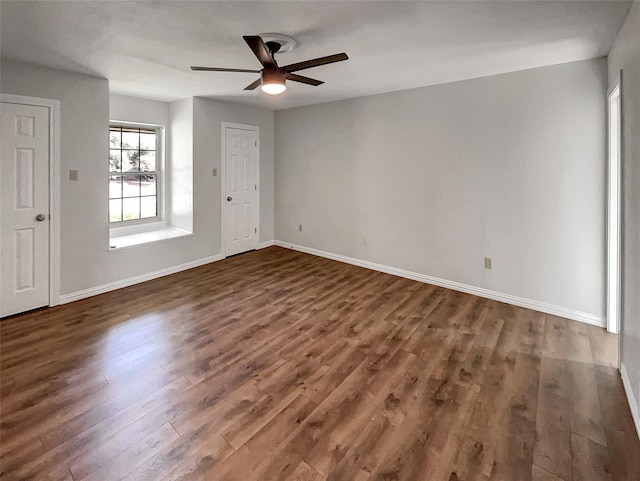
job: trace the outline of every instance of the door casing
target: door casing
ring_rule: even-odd
[[[59,100],[0,93],[0,101],[4,103],[27,105],[48,108],[49,114],[49,221],[49,306],[59,305],[60,291],[60,104]]]
[[[618,82],[610,91],[607,98],[608,120],[608,145],[607,168],[607,311],[607,330],[615,334],[619,332],[620,315],[621,265],[621,176],[622,157],[621,135],[622,127],[621,122],[622,118],[621,111],[621,86]],[[617,129],[613,131],[614,125]]]
[[[227,194],[226,193],[226,131],[228,128],[252,131],[256,132],[258,143],[256,155],[257,171],[256,175],[257,189],[256,207],[257,211],[258,245],[259,243],[261,229],[260,222],[260,195],[261,191],[260,178],[260,147],[261,143],[259,126],[255,126],[228,122],[222,122],[221,127],[221,159],[220,168],[221,216],[221,254],[224,259],[226,256],[226,209],[225,207]]]

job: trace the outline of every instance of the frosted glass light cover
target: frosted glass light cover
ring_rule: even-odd
[[[265,84],[263,83],[261,87],[262,91],[263,91],[268,94],[272,95],[276,95],[281,93],[285,91],[286,90],[286,86],[285,84],[277,83],[271,83]]]

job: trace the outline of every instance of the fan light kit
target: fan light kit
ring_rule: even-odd
[[[268,70],[264,69],[261,74],[261,90],[268,94],[275,95],[282,93],[286,90],[285,74],[277,70]]]
[[[243,36],[244,40],[263,66],[262,70],[237,69],[210,67],[190,66],[191,70],[198,71],[208,71],[254,73],[259,73],[261,78],[246,86],[244,90],[255,90],[259,85],[266,94],[276,95],[286,91],[286,79],[314,86],[322,85],[325,82],[295,74],[297,71],[328,64],[348,60],[348,56],[344,53],[327,56],[279,67],[275,59],[275,54],[293,50],[298,44],[291,38],[280,34],[266,33],[259,36]]]

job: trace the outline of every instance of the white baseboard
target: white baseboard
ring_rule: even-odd
[[[273,246],[275,245],[275,240],[269,240],[271,241],[266,241],[258,244],[256,250],[258,250]]]
[[[59,304],[64,304],[93,296],[133,285],[175,273],[218,261],[223,259],[222,255],[218,254],[175,266],[169,267],[151,272],[128,278],[102,285],[66,294],[60,296]]]
[[[166,268],[102,285],[66,294],[60,296],[59,300],[59,304],[64,304],[93,296],[137,284],[175,273],[218,261],[223,259],[223,255],[219,254],[178,265]],[[275,240],[259,243],[256,249],[263,249],[275,245]]]
[[[342,262],[382,272],[466,293],[538,311],[547,313],[601,327],[606,327],[606,319],[592,314],[515,296],[431,276],[388,266],[316,249],[276,240],[275,245]]]
[[[256,249],[262,249],[275,245],[346,263],[450,289],[515,305],[571,319],[605,328],[606,324],[605,319],[587,313],[494,291],[388,266],[286,242],[272,240],[260,243]],[[178,265],[102,285],[67,294],[61,295],[59,303],[64,304],[168,275],[214,262],[224,258],[219,254]]]
[[[630,379],[624,363],[621,363],[621,368],[620,370],[623,384],[626,395],[638,436],[640,439],[640,415],[638,402],[635,398],[632,388]]]

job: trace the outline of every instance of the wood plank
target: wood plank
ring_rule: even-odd
[[[570,413],[570,378],[568,362],[563,360],[545,356],[542,361],[536,427],[536,439],[534,453],[534,463],[545,470],[565,480],[571,480],[571,436]]]
[[[306,463],[303,460],[295,469],[291,474],[285,481],[323,481],[326,479],[322,476],[310,466]]]
[[[141,463],[122,479],[128,481],[168,481],[194,479],[200,479],[212,467],[222,462],[234,452],[233,448],[222,438],[216,434],[217,429],[215,423],[210,423],[173,442],[154,456]]]
[[[70,304],[14,316],[0,322],[0,479],[27,481],[83,479],[262,481],[266,480],[355,481],[423,480],[476,481],[577,481],[589,479],[619,481],[640,480],[640,447],[616,366],[617,338],[595,327],[485,299],[285,249],[272,247]]]
[[[572,362],[569,366],[571,397],[570,423],[572,432],[578,434],[602,445],[606,447],[607,443],[598,391],[598,385],[596,378],[595,366],[589,364]]]
[[[610,465],[613,481],[640,479],[640,456],[636,455],[640,452],[640,443],[626,398],[620,375],[616,373],[612,375],[608,370],[603,370],[596,373],[600,401],[602,406],[603,420],[607,442],[607,448],[611,460],[616,460]]]
[[[571,438],[573,469],[572,481],[612,481],[611,470],[611,464],[616,461],[610,459],[608,450],[599,444],[589,439],[583,437],[577,434],[572,434]]]
[[[166,423],[145,437],[131,449],[124,451],[101,465],[97,469],[95,462],[88,466],[85,465],[80,468],[75,465],[70,468],[75,479],[82,479],[88,481],[96,481],[121,480],[138,467],[180,437],[169,423]]]
[[[539,467],[534,464],[532,467],[532,481],[567,481],[560,478],[550,473]]]

